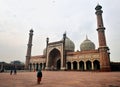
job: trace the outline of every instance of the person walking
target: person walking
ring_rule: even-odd
[[[42,74],[41,70],[38,70],[37,75],[37,84],[40,84],[42,78]]]

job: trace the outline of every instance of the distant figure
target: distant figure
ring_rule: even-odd
[[[15,76],[17,72],[15,67],[14,72]]]
[[[42,74],[41,70],[38,70],[37,75],[37,83],[40,84],[42,78]]]
[[[54,70],[54,66],[52,64],[51,68],[52,72]]]
[[[10,75],[12,75],[13,70],[11,68]]]
[[[3,67],[0,71],[0,72],[4,72],[4,71]]]

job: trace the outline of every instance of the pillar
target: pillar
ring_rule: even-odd
[[[92,64],[92,70],[94,70],[94,66],[93,62],[91,62]]]
[[[73,62],[71,62],[71,70],[73,70]]]
[[[86,61],[84,64],[84,70],[86,70]]]
[[[79,70],[80,69],[79,62],[77,62],[77,70]]]

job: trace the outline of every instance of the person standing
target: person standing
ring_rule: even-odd
[[[41,70],[38,70],[37,75],[37,84],[40,84],[42,78],[42,74]]]
[[[17,71],[15,67],[14,70],[14,75],[16,75]]]
[[[13,71],[13,70],[11,68],[10,73],[11,76]]]

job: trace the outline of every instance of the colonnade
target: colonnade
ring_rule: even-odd
[[[87,60],[89,61],[82,61],[76,62],[78,61],[67,62],[66,65],[66,69],[69,70],[100,70],[100,62],[97,60],[93,61]]]
[[[88,60],[89,61],[78,61],[80,62],[76,61],[68,61],[66,64],[66,70],[79,70],[83,71],[86,70],[84,71],[89,70],[100,70],[100,62],[97,60],[92,61]],[[46,65],[46,63],[30,63],[29,66],[29,70],[35,70],[33,71],[40,69],[45,69]]]
[[[46,65],[46,63],[30,63],[29,66],[29,70],[35,70],[33,71],[41,69],[45,69]]]

